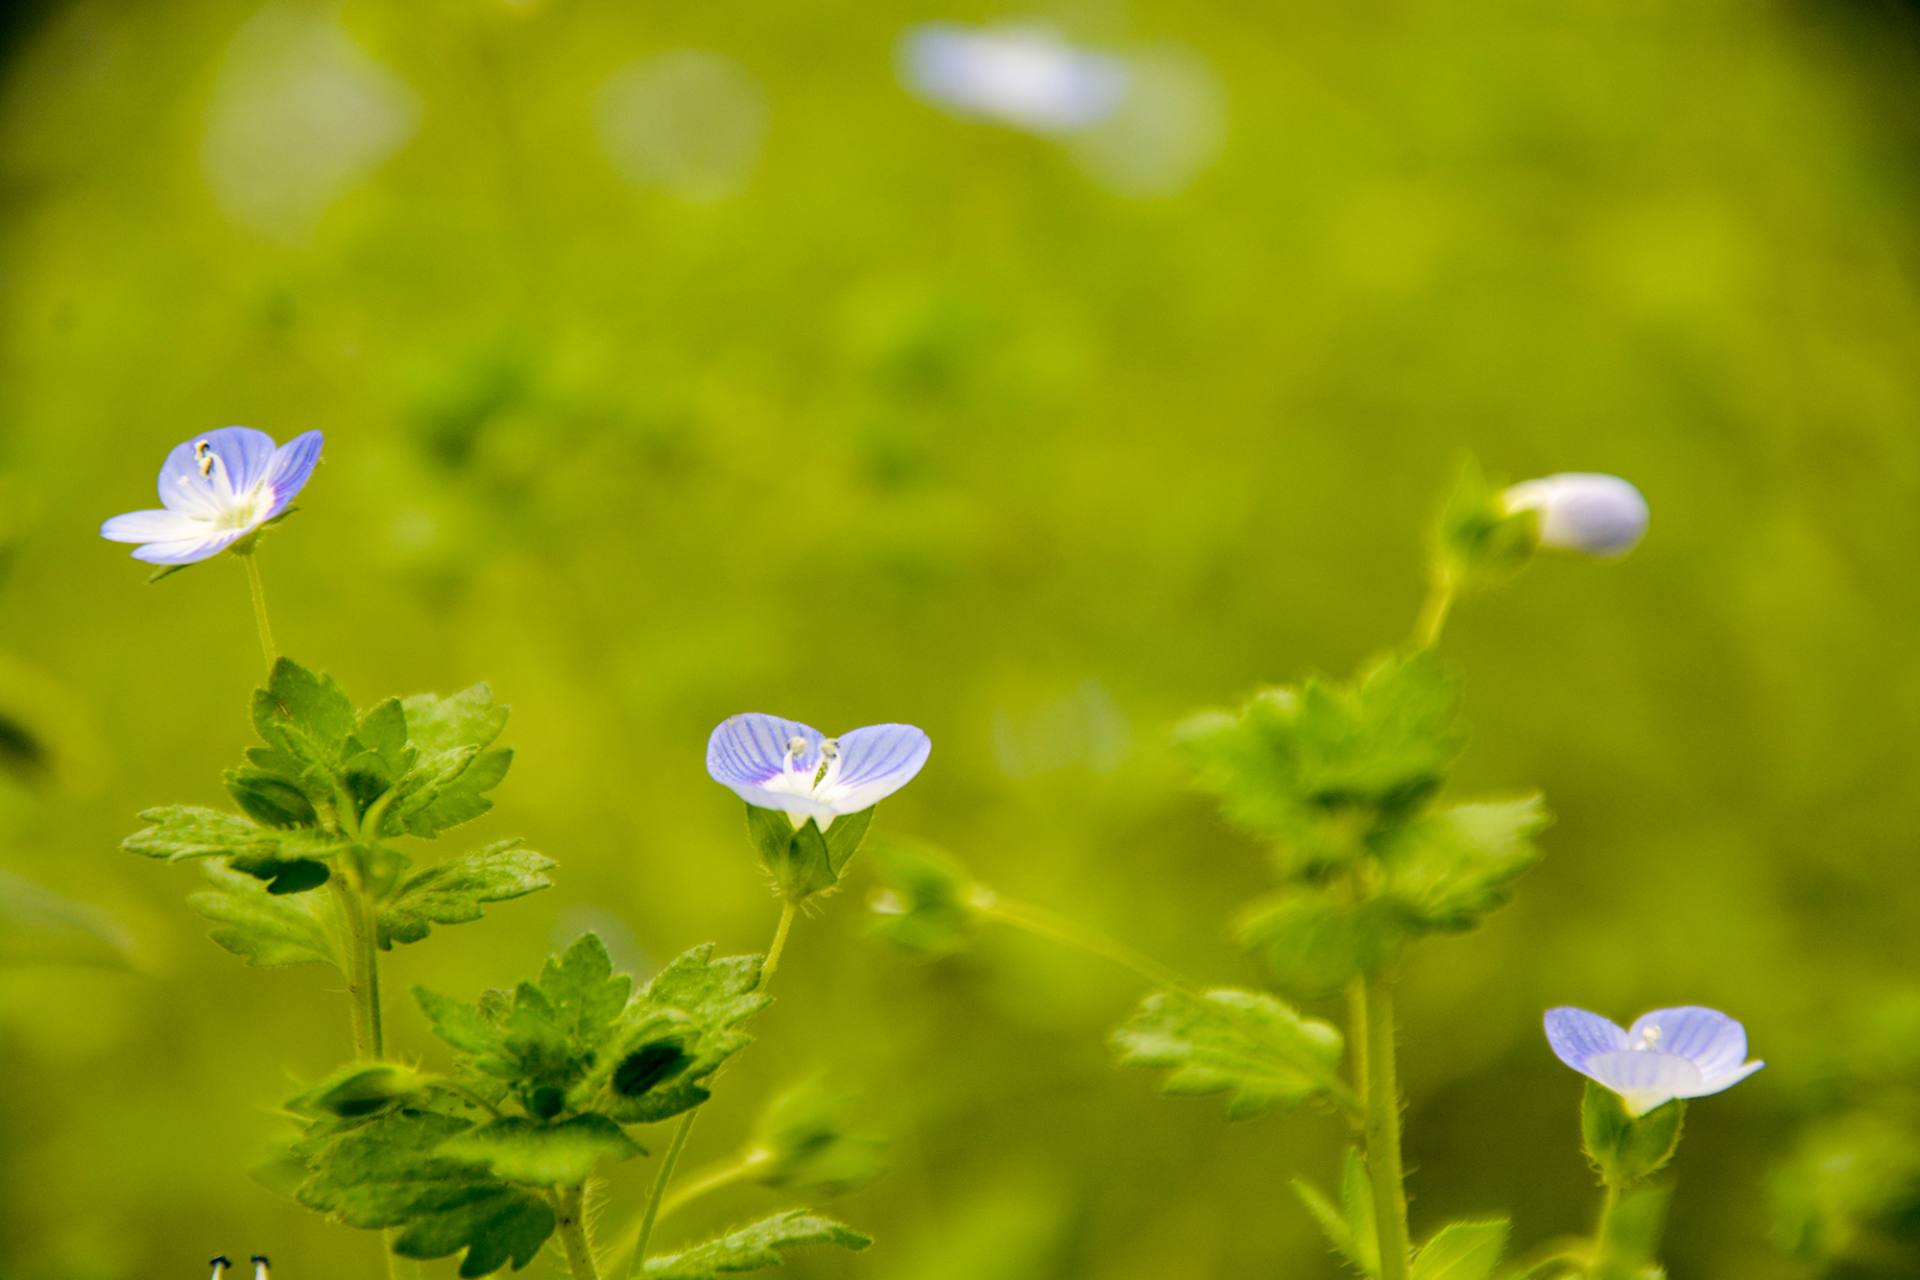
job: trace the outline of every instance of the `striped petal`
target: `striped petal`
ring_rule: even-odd
[[[1739,1066],[1747,1057],[1747,1040],[1743,1025],[1719,1011],[1699,1006],[1684,1006],[1652,1011],[1637,1019],[1627,1033],[1629,1044],[1645,1043],[1661,1051],[1690,1059],[1708,1077]]]
[[[158,489],[161,502],[170,509],[203,515],[216,515],[230,507],[235,495],[250,491],[265,478],[275,453],[275,441],[265,433],[246,427],[225,427],[193,438],[173,448],[160,471]],[[203,474],[199,448],[203,442],[221,464]]]
[[[929,758],[931,747],[929,736],[917,727],[903,724],[885,724],[856,729],[838,738],[840,765],[828,793],[822,797],[842,814],[864,811],[903,787],[917,775]]]
[[[269,519],[281,513],[306,484],[319,460],[324,442],[322,432],[314,430],[302,434],[275,450],[265,472],[265,481],[273,490],[273,500],[265,518]]]
[[[1692,1061],[1678,1055],[1659,1051],[1631,1050],[1597,1053],[1589,1058],[1582,1072],[1619,1095],[1632,1115],[1641,1115],[1673,1099],[1695,1097],[1714,1091],[1708,1088],[1700,1070]]]
[[[1595,1055],[1625,1051],[1629,1043],[1628,1034],[1610,1020],[1586,1010],[1563,1006],[1548,1010],[1544,1018],[1545,1031],[1551,1047],[1562,1062],[1579,1072],[1588,1073],[1588,1063]]]
[[[795,761],[796,769],[810,777],[820,762],[819,745],[825,735],[803,723],[757,712],[732,716],[713,730],[707,750],[707,766],[711,778],[743,795],[751,803],[758,803],[741,789],[757,788],[787,772],[789,744],[797,737],[807,745]]]
[[[126,543],[146,543],[176,541],[199,538],[209,527],[204,521],[178,511],[160,509],[138,511],[113,517],[104,522],[100,529],[101,536],[109,540]]]
[[[220,553],[252,530],[240,529],[207,534],[192,538],[150,543],[136,548],[131,554],[135,559],[159,565],[182,565],[200,562]]]

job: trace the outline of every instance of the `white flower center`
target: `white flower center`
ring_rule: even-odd
[[[1658,1050],[1663,1036],[1662,1029],[1656,1025],[1651,1025],[1643,1029],[1638,1042],[1629,1047],[1635,1050]]]

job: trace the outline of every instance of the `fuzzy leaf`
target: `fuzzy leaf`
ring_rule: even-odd
[[[273,856],[279,849],[275,834],[240,816],[196,806],[168,806],[143,810],[138,817],[150,825],[123,840],[122,847],[129,852],[170,861],[219,856],[232,857]]]
[[[1305,998],[1337,993],[1352,977],[1375,973],[1396,955],[1405,935],[1401,914],[1391,902],[1354,903],[1333,890],[1295,889],[1255,902],[1237,923],[1237,935],[1244,944],[1259,951],[1275,983],[1285,991]]]
[[[438,1149],[442,1155],[483,1165],[495,1176],[509,1182],[545,1186],[580,1186],[604,1162],[622,1161],[645,1153],[615,1123],[601,1115],[585,1114],[553,1124],[544,1124],[522,1117],[506,1117],[456,1135]]]
[[[453,696],[418,695],[403,702],[409,745],[416,754],[416,764],[397,784],[399,796],[383,823],[383,835],[401,831],[430,838],[451,827],[478,817],[492,807],[487,794],[503,780],[513,759],[510,749],[488,749],[505,727],[509,709],[495,703],[486,685],[478,685]]]
[[[429,1077],[403,1064],[387,1062],[349,1064],[286,1103],[288,1110],[300,1115],[313,1116],[330,1115],[342,1118],[354,1118],[369,1115],[419,1094],[429,1084]]]
[[[1412,1266],[1412,1280],[1490,1280],[1504,1251],[1508,1233],[1508,1221],[1501,1219],[1475,1222],[1455,1222],[1444,1227],[1417,1251]]]
[[[1331,1024],[1303,1017],[1270,995],[1236,989],[1214,989],[1199,996],[1162,992],[1147,996],[1132,1019],[1113,1034],[1112,1043],[1120,1065],[1169,1069],[1161,1090],[1170,1095],[1227,1094],[1228,1119],[1250,1118],[1284,1104],[1303,1102],[1323,1092],[1334,1081],[1343,1038]]]
[[[189,896],[188,905],[217,925],[210,935],[219,945],[258,967],[275,967],[314,962],[338,965],[331,935],[310,895],[276,896],[265,883],[245,873],[212,863],[204,864],[211,886]]]
[[[483,905],[524,896],[552,885],[546,873],[555,865],[549,858],[521,847],[520,839],[500,841],[473,852],[417,871],[405,879],[381,908],[379,922],[381,947],[424,940],[433,924],[456,924],[480,919]]]
[[[721,1276],[779,1266],[782,1252],[803,1246],[832,1245],[856,1251],[869,1247],[872,1239],[837,1221],[797,1209],[788,1210],[674,1254],[648,1260],[643,1273],[652,1280],[719,1280]]]
[[[1532,840],[1551,820],[1541,797],[1536,794],[1508,801],[1459,804],[1435,810],[1399,829],[1380,851],[1387,870],[1386,893],[1418,928],[1451,931],[1467,929],[1511,897],[1511,883],[1541,857]]]
[[[1293,1184],[1295,1191],[1340,1255],[1362,1275],[1371,1277],[1380,1274],[1377,1229],[1371,1189],[1358,1148],[1349,1148],[1344,1162],[1341,1188],[1342,1202],[1338,1208],[1316,1188],[1303,1180],[1296,1179]]]
[[[310,671],[284,656],[273,665],[266,687],[256,691],[253,700],[253,721],[259,734],[303,775],[312,771],[328,775],[341,762],[347,741],[357,725],[357,716],[351,701],[331,677]]]
[[[760,956],[712,958],[713,945],[704,944],[679,956],[655,976],[621,1019],[605,1061],[582,1088],[586,1095],[601,1094],[606,1112],[623,1123],[649,1123],[677,1115],[704,1102],[710,1094],[702,1082],[753,1039],[739,1025],[770,1003],[770,997],[759,992]]]

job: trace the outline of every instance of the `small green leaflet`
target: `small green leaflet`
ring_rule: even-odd
[[[477,685],[451,697],[424,695],[407,698],[402,705],[410,743],[419,761],[398,784],[398,799],[389,820],[400,830],[427,838],[484,814],[493,804],[486,794],[503,780],[513,759],[511,749],[489,749],[507,724],[508,709],[495,703],[486,685]]]
[[[1508,1222],[1502,1219],[1474,1222],[1455,1222],[1444,1227],[1416,1252],[1412,1267],[1412,1280],[1490,1280],[1504,1251],[1508,1232]]]
[[[1541,796],[1534,794],[1512,800],[1458,804],[1437,809],[1406,824],[1381,843],[1380,858],[1387,871],[1384,895],[1397,904],[1416,927],[1428,930],[1455,931],[1469,928],[1510,898],[1512,882],[1541,857],[1532,839],[1552,821]]]
[[[758,991],[761,959],[757,956],[713,958],[713,945],[707,943],[683,953],[656,975],[624,1015],[604,1067],[588,1082],[590,1088],[604,1090],[606,1112],[624,1123],[651,1123],[685,1112],[705,1101],[709,1093],[704,1083],[725,1061],[753,1041],[740,1024],[769,1005],[772,998]]]
[[[1227,1094],[1227,1118],[1243,1119],[1342,1088],[1336,1075],[1343,1044],[1339,1031],[1326,1022],[1305,1018],[1272,996],[1239,989],[1216,989],[1198,995],[1164,992],[1148,995],[1132,1019],[1112,1034],[1111,1041],[1120,1065],[1169,1069],[1161,1090],[1170,1095]]]
[[[1341,1207],[1336,1208],[1326,1196],[1304,1179],[1293,1180],[1293,1189],[1341,1255],[1363,1275],[1371,1277],[1379,1274],[1379,1253],[1374,1203],[1362,1156],[1357,1148],[1348,1148],[1343,1170]]]
[[[677,1253],[648,1260],[643,1273],[652,1280],[719,1280],[721,1276],[780,1266],[782,1251],[813,1245],[833,1245],[856,1251],[869,1247],[872,1239],[840,1222],[798,1209],[783,1212]]]
[[[1237,922],[1236,935],[1245,945],[1259,950],[1277,986],[1301,997],[1324,996],[1341,990],[1352,977],[1375,973],[1397,954],[1405,935],[1404,921],[1394,904],[1379,901],[1354,903],[1346,894],[1323,888],[1297,888],[1254,902]]]
[[[524,842],[516,839],[497,842],[476,851],[417,871],[403,879],[379,911],[379,940],[382,948],[424,940],[433,924],[456,924],[480,919],[483,905],[517,898],[552,885],[547,873],[556,865],[547,857],[521,847]]]
[[[205,863],[210,886],[189,896],[187,904],[216,925],[210,936],[219,945],[257,967],[275,967],[307,963],[324,963],[339,967],[333,939],[312,894],[274,895],[266,884],[252,876],[214,863]]]
[[[288,1110],[298,1115],[317,1117],[329,1115],[349,1119],[372,1114],[396,1103],[419,1095],[433,1079],[403,1064],[384,1062],[357,1062],[342,1068],[285,1104]]]
[[[601,1115],[578,1115],[553,1124],[542,1124],[524,1117],[505,1117],[459,1134],[440,1146],[439,1154],[482,1165],[495,1176],[510,1182],[543,1186],[580,1186],[600,1165],[646,1154],[615,1123]]]
[[[286,830],[263,827],[243,817],[197,806],[166,806],[141,811],[139,818],[150,825],[123,840],[122,847],[130,852],[171,862],[217,856],[247,860],[324,858],[336,853],[341,846],[335,838],[313,830]]]

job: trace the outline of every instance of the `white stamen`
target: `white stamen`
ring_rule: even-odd
[[[1658,1048],[1662,1038],[1662,1029],[1657,1025],[1650,1025],[1642,1030],[1639,1044],[1632,1046],[1637,1049],[1652,1050]]]
[[[232,1265],[229,1259],[222,1255],[212,1259],[210,1264],[212,1268],[211,1280],[222,1280],[223,1273]]]

